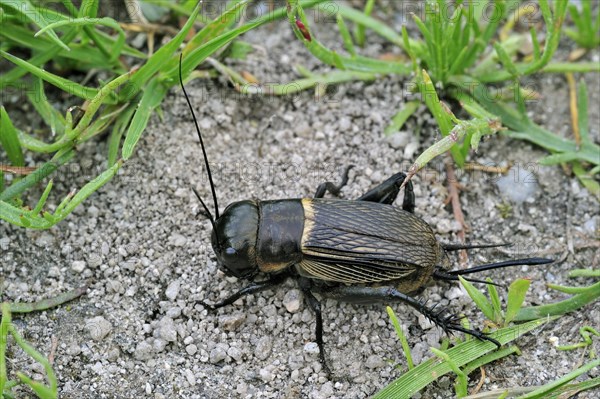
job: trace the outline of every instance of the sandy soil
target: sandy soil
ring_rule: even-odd
[[[132,159],[116,177],[62,223],[47,231],[27,231],[1,223],[2,291],[4,301],[30,301],[51,296],[89,282],[89,290],[83,298],[51,311],[15,317],[15,323],[28,341],[47,355],[55,339],[57,343],[54,362],[62,398],[361,398],[370,396],[402,373],[406,362],[383,305],[355,306],[326,300],[324,306],[326,352],[337,378],[330,382],[322,371],[314,347],[314,318],[292,280],[278,290],[250,296],[212,315],[196,302],[202,299],[217,301],[245,285],[218,272],[210,242],[210,226],[191,190],[192,184],[209,200],[210,192],[190,116],[180,91],[173,90],[162,107],[163,118],[153,117]],[[440,138],[432,119],[423,107],[398,136],[384,139],[383,131],[392,116],[410,96],[402,77],[383,77],[373,83],[352,83],[333,88],[327,97],[316,100],[309,91],[290,98],[243,97],[235,93],[224,79],[192,82],[189,87],[214,169],[221,209],[230,202],[249,198],[270,199],[312,196],[320,181],[337,181],[345,165],[355,164],[341,197],[353,199],[399,170],[406,170],[418,152]],[[470,230],[468,240],[485,243],[510,241],[516,244],[510,253],[493,250],[472,252],[469,265],[518,256],[550,256],[560,260],[550,267],[522,268],[492,274],[497,282],[509,282],[518,277],[531,277],[532,285],[526,300],[528,305],[554,302],[566,296],[546,288],[545,284],[590,285],[591,280],[566,278],[570,268],[597,267],[597,248],[581,248],[594,241],[600,222],[597,201],[559,167],[543,167],[536,163],[546,152],[500,135],[484,142],[471,160],[502,165],[511,161],[521,169],[514,182],[532,188],[528,199],[521,203],[510,203],[496,187],[498,176],[457,171],[462,185],[461,201]],[[516,341],[523,355],[508,357],[487,367],[483,391],[501,387],[540,385],[556,379],[585,362],[585,351],[561,352],[551,344],[555,336],[561,345],[581,340],[577,329],[588,324],[600,328],[600,309],[594,303]],[[244,61],[228,62],[238,70],[248,70],[263,82],[286,82],[295,78],[294,64],[325,71],[296,40],[283,22],[251,32],[243,38],[260,47]],[[438,159],[414,179],[418,215],[432,225],[443,242],[454,242],[458,226],[445,202],[447,191],[443,163]],[[552,131],[570,135],[566,81],[556,74],[533,79],[543,96],[531,108],[534,119]],[[55,192],[64,193],[82,184],[103,169],[108,148],[104,139],[82,145],[72,167],[55,179]],[[415,361],[430,357],[429,346],[437,346],[443,333],[401,303],[393,306],[407,330]],[[429,286],[421,295],[470,317],[472,325],[482,327],[483,318],[463,291],[450,285]],[[600,79],[589,75],[591,127],[597,141]],[[446,376],[415,398],[451,398],[453,378]],[[20,352],[10,352],[10,369],[40,376],[40,367]],[[369,34],[365,53],[374,56],[396,49]],[[341,46],[333,26],[321,25],[316,34],[332,47]],[[513,211],[503,218],[498,207],[509,202]],[[301,305],[290,312],[285,308],[299,298]],[[574,254],[566,250],[570,238],[575,246]],[[587,57],[598,60],[598,52]],[[579,398],[593,398],[589,392]]]

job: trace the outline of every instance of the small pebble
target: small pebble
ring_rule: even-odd
[[[148,360],[154,356],[153,354],[153,350],[152,345],[151,345],[145,341],[143,341],[137,345],[134,353],[134,357],[139,360]]]
[[[181,308],[179,307],[171,307],[173,308],[169,308],[166,313],[167,316],[173,319],[180,317],[181,313]]]
[[[286,309],[290,313],[297,313],[300,308],[301,300],[300,296],[302,295],[298,289],[292,289],[287,291],[283,299],[283,303]]]
[[[83,272],[86,266],[86,263],[83,261],[73,261],[71,267],[71,268],[74,272],[79,273]]]
[[[304,348],[304,352],[310,354],[317,354],[319,353],[319,349],[317,343],[313,342],[308,342],[310,343],[305,344]]]
[[[184,374],[188,383],[192,386],[195,386],[196,384],[196,379],[193,372],[191,370],[187,369],[185,369],[184,372]]]
[[[527,200],[533,199],[537,193],[539,186],[535,174],[530,170],[517,166],[513,166],[506,175],[499,177],[496,183],[502,197],[506,198],[514,203],[520,204]]]
[[[237,329],[244,321],[246,317],[244,313],[240,313],[236,314],[224,315],[219,318],[219,323],[223,328],[224,330],[229,331],[233,331]]]
[[[235,347],[230,347],[227,352],[227,355],[233,359],[237,361],[240,361],[242,358],[243,354],[241,350],[239,348]]]
[[[210,353],[209,358],[210,362],[214,364],[218,363],[226,358],[227,356],[226,350],[222,347],[220,346],[215,347]]]
[[[365,366],[372,369],[385,367],[385,363],[381,357],[377,355],[370,355],[367,359],[365,363]]]
[[[267,369],[260,369],[259,374],[260,378],[265,382],[269,382],[273,380],[273,374]]]
[[[186,245],[187,241],[187,237],[184,236],[179,234],[174,234],[169,238],[169,242],[176,247],[183,247]]]
[[[180,288],[180,284],[179,280],[175,280],[170,283],[165,291],[165,294],[169,300],[174,301],[177,297]]]
[[[188,345],[185,347],[186,351],[189,355],[193,355],[198,352],[196,351],[198,350],[196,345],[192,344]]]
[[[158,353],[163,352],[166,347],[167,343],[166,341],[160,338],[156,338],[153,342],[153,348],[156,353]]]
[[[112,330],[112,325],[106,319],[100,316],[87,320],[85,326],[86,330],[90,333],[91,338],[96,341],[99,341],[106,337]]]
[[[264,360],[268,358],[270,356],[272,348],[272,338],[264,336],[265,337],[260,338],[255,347],[255,351],[254,352],[256,357],[260,360]]]
[[[168,342],[172,342],[176,341],[177,337],[177,332],[174,321],[170,317],[166,316],[159,321],[159,336],[163,339]]]

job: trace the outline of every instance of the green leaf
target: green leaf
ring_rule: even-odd
[[[36,7],[32,5],[30,1],[22,0],[17,2],[4,0],[0,2],[0,7],[9,9],[18,14],[21,21],[27,20],[43,29],[48,27],[51,24],[47,21],[44,13],[40,13]],[[68,51],[70,50],[66,44],[60,40],[57,34],[50,28],[48,31],[48,37],[57,45]]]
[[[59,152],[49,161],[24,178],[15,183],[9,187],[0,194],[0,201],[7,201],[12,200],[17,197],[26,190],[37,184],[52,173],[61,166],[67,162],[73,157],[75,153],[73,150],[63,152]],[[0,205],[0,218],[4,218],[3,209]],[[18,216],[13,214],[13,217]]]
[[[11,121],[4,107],[0,105],[0,143],[6,152],[9,160],[13,166],[24,166],[24,159],[20,142],[19,140],[17,131]]]
[[[118,32],[118,38],[110,52],[106,51],[109,55],[109,62],[112,62],[117,59],[120,54],[125,42],[125,33],[117,21],[109,17],[99,18],[93,18],[86,17],[82,18],[77,18],[69,20],[59,21],[50,24],[38,31],[34,36],[37,37],[50,29],[65,26],[71,26],[84,27],[98,25],[105,26],[113,29]]]
[[[565,300],[551,304],[535,306],[520,309],[513,321],[522,321],[538,319],[538,318],[551,316],[560,315],[576,310],[585,305],[594,301],[600,297],[600,281],[588,287],[586,287],[584,291]]]
[[[227,54],[227,58],[232,59],[239,59],[243,60],[247,58],[247,55],[254,51],[253,45],[247,42],[240,40],[236,40],[229,46]]]
[[[356,27],[355,34],[355,39],[357,43],[360,47],[364,47],[365,41],[365,25],[358,23]],[[371,14],[374,6],[375,0],[367,0],[364,9],[363,14],[368,18]]]
[[[596,367],[600,366],[600,359],[596,359],[569,373],[564,376],[533,391],[525,395],[519,397],[519,399],[540,399],[545,398],[557,388],[564,384],[589,371]]]
[[[494,309],[492,305],[485,296],[475,287],[461,276],[458,276],[461,283],[477,306],[484,314],[489,320],[495,320]]]
[[[349,54],[353,56],[357,55],[352,38],[342,16],[338,13],[336,16],[338,27],[344,43],[344,45]]]
[[[202,3],[199,2],[194,9],[189,19],[176,36],[163,46],[151,57],[147,61],[136,73],[131,80],[130,90],[125,91],[121,96],[122,102],[128,102],[144,87],[154,74],[164,67],[165,60],[170,59],[183,41],[192,27],[201,7]]]
[[[415,100],[405,103],[403,108],[395,114],[393,118],[391,123],[385,128],[384,133],[387,137],[388,136],[401,130],[406,121],[414,114],[420,105],[420,101]]]
[[[135,147],[140,138],[142,133],[146,127],[150,117],[155,108],[159,106],[165,96],[168,90],[167,86],[161,84],[157,78],[153,78],[144,91],[141,99],[126,134],[122,150],[122,156],[124,160],[128,160],[132,155]]]
[[[444,375],[450,372],[451,368],[447,362],[440,362],[439,358],[435,357],[423,362],[397,379],[373,396],[373,399],[404,398],[410,398],[417,392]],[[457,345],[445,352],[454,362],[456,366],[461,367],[477,359],[494,350],[496,347],[493,343],[486,341],[471,340]],[[489,336],[497,340],[502,344],[505,344],[514,340],[526,333],[541,326],[547,322],[556,318],[544,318],[519,325],[504,328],[493,333]]]
[[[396,316],[391,307],[387,306],[386,310],[394,327],[401,344],[404,353],[407,359],[408,370],[415,368],[412,358],[412,356],[408,342],[400,324]]]
[[[490,298],[494,311],[495,316],[492,320],[497,324],[502,324],[503,314],[500,299],[495,285],[489,284],[488,283],[487,287]],[[487,278],[486,281],[491,283],[493,281],[489,278]]]
[[[505,324],[510,323],[515,318],[521,307],[525,298],[526,293],[529,288],[531,282],[527,279],[516,279],[510,286],[508,291],[508,295],[506,311],[505,316]]]
[[[21,59],[3,51],[0,51],[0,54],[10,61],[27,71],[66,92],[86,100],[91,100],[98,94],[98,90],[81,85],[77,83],[53,74],[35,66],[29,62]],[[116,97],[113,93],[106,100],[107,103],[112,104],[118,103]]]

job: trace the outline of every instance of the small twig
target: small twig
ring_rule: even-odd
[[[478,393],[481,389],[485,381],[486,375],[486,374],[485,370],[483,366],[480,366],[481,377],[477,385],[472,391],[470,394],[470,395],[474,395]]]
[[[581,141],[578,118],[577,97],[576,83],[572,73],[566,73],[565,75],[568,83],[570,98],[570,102],[569,100],[571,115],[571,120],[575,142],[578,150],[581,144]]]
[[[464,170],[475,171],[482,171],[487,173],[498,174],[502,174],[506,175],[512,166],[512,162],[509,162],[506,166],[502,167],[488,166],[473,162],[468,162],[464,164]]]
[[[51,365],[53,365],[55,357],[56,350],[58,345],[58,340],[57,336],[53,335],[52,334],[51,341],[51,346],[50,351],[48,356],[48,360]]]
[[[35,167],[14,166],[8,165],[1,165],[0,163],[0,171],[3,172],[19,175],[28,175],[34,172],[37,168]]]
[[[118,24],[125,30],[133,32],[142,33],[157,33],[166,34],[174,36],[180,31],[170,26],[151,23],[124,23],[122,22]]]
[[[449,156],[445,165],[448,183],[449,197],[450,195],[454,217],[460,224],[462,228],[457,233],[458,236],[461,243],[465,243],[465,232],[467,228],[459,199],[459,190],[451,159]],[[466,250],[460,250],[459,255],[460,262],[464,265],[467,261],[468,257]]]

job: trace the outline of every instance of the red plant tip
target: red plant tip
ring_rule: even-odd
[[[310,33],[306,27],[302,22],[302,21],[296,18],[295,22],[297,27],[300,31],[305,39],[306,40],[310,42],[312,39]]]

